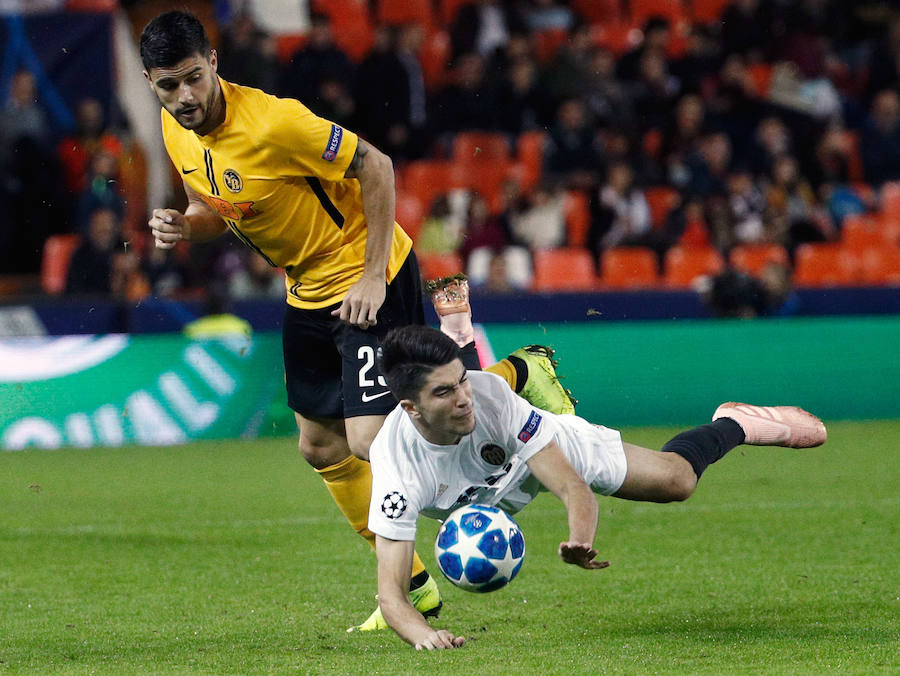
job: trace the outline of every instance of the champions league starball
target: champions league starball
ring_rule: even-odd
[[[524,536],[515,520],[499,508],[476,504],[461,507],[449,515],[438,532],[435,543],[435,557],[444,576],[458,587],[471,592],[490,592],[506,586],[518,573],[523,563],[525,552]]]

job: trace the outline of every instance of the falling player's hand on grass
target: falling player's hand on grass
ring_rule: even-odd
[[[562,560],[567,563],[579,566],[586,569],[599,569],[607,567],[610,565],[608,561],[598,561],[594,560],[598,553],[590,544],[574,542],[564,542],[560,544],[558,552]]]
[[[418,642],[414,646],[416,650],[422,650],[449,649],[461,647],[466,641],[464,637],[458,637],[446,630],[439,630],[434,632],[429,636]]]
[[[362,329],[366,329],[377,324],[377,313],[384,302],[386,293],[385,282],[383,278],[368,277],[364,276],[350,287],[340,307],[332,312],[332,316],[338,317],[343,321],[349,324],[358,326]]]

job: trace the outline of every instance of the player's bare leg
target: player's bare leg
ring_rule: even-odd
[[[511,355],[486,369],[504,378],[515,392],[537,407],[556,413],[574,413],[576,401],[569,391],[562,387],[555,370],[557,365],[552,348],[538,345],[529,345],[515,351]],[[440,330],[450,337],[463,349],[475,342],[475,336],[470,303],[468,282],[465,274],[459,274],[425,282],[425,289],[431,298],[440,322]]]
[[[627,443],[623,443],[627,464],[626,478],[615,496],[626,499],[663,502],[687,499],[693,492],[700,477],[707,466],[718,460],[738,445],[767,445],[791,448],[807,448],[819,446],[827,441],[827,430],[821,420],[801,408],[790,406],[758,406],[733,402],[720,405],[711,423],[681,433],[665,444],[661,453]]]

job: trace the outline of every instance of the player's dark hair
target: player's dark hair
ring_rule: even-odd
[[[193,14],[182,11],[168,11],[157,16],[147,24],[140,37],[140,53],[144,68],[148,71],[152,68],[164,68],[173,67],[185,59],[197,54],[207,58],[210,51],[210,43],[203,25]]]
[[[426,326],[413,325],[391,330],[382,342],[379,359],[381,371],[389,388],[397,400],[407,399],[416,400],[429,374],[436,368],[450,363],[459,357],[459,348],[453,340],[438,330]]]

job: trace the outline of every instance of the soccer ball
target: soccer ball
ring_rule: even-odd
[[[485,505],[472,504],[461,507],[449,515],[438,532],[435,543],[435,557],[444,576],[458,587],[471,592],[489,592],[504,587],[516,576],[524,561],[525,545],[523,534],[514,519],[501,509]]]

